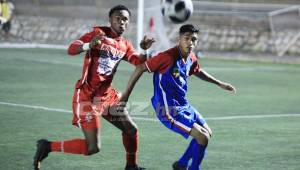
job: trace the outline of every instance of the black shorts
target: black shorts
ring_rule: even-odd
[[[11,27],[11,21],[7,21],[4,25],[3,23],[2,30],[3,30],[7,33],[10,31]]]

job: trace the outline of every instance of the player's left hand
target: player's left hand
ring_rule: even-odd
[[[225,90],[232,91],[234,93],[236,93],[236,90],[234,86],[228,83],[225,83],[223,82],[219,84],[220,87]]]
[[[146,36],[143,36],[145,37],[141,40],[140,45],[140,47],[145,50],[149,49],[155,41],[155,39],[154,38],[150,38]]]

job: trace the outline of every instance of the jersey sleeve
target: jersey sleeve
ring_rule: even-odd
[[[150,59],[145,62],[145,65],[149,73],[150,72],[157,72],[157,71],[161,73],[165,73],[169,67],[173,64],[173,58],[172,54],[171,54],[167,52],[162,52]]]
[[[89,43],[93,38],[95,36],[102,36],[106,34],[99,28],[94,28],[94,30],[85,34],[78,39],[72,42],[69,47],[68,50],[68,54],[70,55],[74,55],[78,54],[77,52],[78,46],[79,46],[85,43]]]
[[[192,57],[192,61],[193,61],[192,65],[190,69],[189,76],[194,75],[192,74],[196,73],[200,72],[200,66],[198,62],[198,58],[194,55]]]
[[[78,54],[77,51],[77,50],[79,46],[85,44],[83,43],[87,43],[91,41],[93,36],[93,32],[88,32],[90,33],[87,33],[82,36],[78,39],[72,42],[69,47],[68,50],[68,54],[70,55],[74,55]]]
[[[138,65],[144,63],[144,62],[146,58],[144,60],[141,56],[140,58],[140,54],[136,52],[134,48],[131,43],[127,41],[126,43],[127,49],[125,56],[122,58],[126,61],[134,65]]]

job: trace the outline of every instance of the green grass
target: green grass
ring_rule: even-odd
[[[232,83],[237,89],[237,94],[232,94],[222,90],[214,85],[201,81],[194,77],[190,77],[188,97],[193,106],[197,108],[207,120],[213,131],[213,137],[209,145],[207,154],[203,164],[203,169],[216,170],[300,170],[300,116],[287,116],[291,114],[300,114],[300,70],[299,65],[293,65],[210,59],[205,57],[201,62],[201,66],[217,78]],[[71,105],[74,83],[80,77],[82,56],[68,57],[65,51],[32,49],[33,50],[0,49],[0,102],[5,102],[41,106],[71,110]],[[40,138],[46,138],[50,140],[62,140],[82,137],[81,131],[71,125],[71,114],[4,105],[0,103],[0,147],[0,162],[2,170],[25,170],[32,169],[32,160],[35,150],[35,141]],[[171,170],[171,164],[177,159],[187,146],[189,141],[165,128],[158,122],[136,120],[140,131],[140,139],[139,162],[150,170]],[[125,161],[120,132],[106,121],[102,120],[102,149],[100,153],[90,157],[52,153],[42,164],[44,170],[71,170],[75,169],[104,170],[119,170],[123,168]],[[148,106],[145,111],[146,115],[134,112],[134,115],[153,118],[150,100],[152,93],[152,74],[145,73],[137,85],[130,99],[134,102],[147,102]],[[133,67],[123,62],[120,67],[113,83],[116,88],[123,91]],[[253,118],[241,118],[225,120],[217,120],[212,118],[232,116],[252,116],[250,115],[288,115],[283,117]]]

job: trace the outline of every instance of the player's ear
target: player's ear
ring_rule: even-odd
[[[180,36],[181,35],[177,36],[176,41],[177,39],[178,44],[180,40]]]

